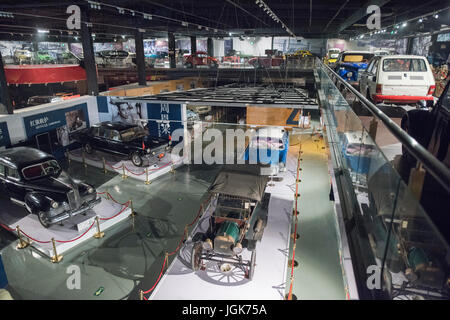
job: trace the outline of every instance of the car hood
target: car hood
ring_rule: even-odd
[[[128,142],[129,143],[137,147],[142,147],[142,143],[144,143],[146,148],[150,148],[151,149],[167,144],[169,140],[168,139],[156,138],[148,136],[144,136],[146,137],[137,138]]]
[[[358,62],[360,63],[341,63],[340,67],[346,68],[357,69],[366,69],[368,64],[363,62]]]
[[[48,176],[41,179],[32,180],[26,183],[31,188],[36,191],[47,192],[66,193],[76,187],[77,183],[63,170],[58,177]]]

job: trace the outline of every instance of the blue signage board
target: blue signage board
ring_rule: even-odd
[[[0,146],[9,146],[11,143],[8,128],[7,122],[0,122]]]
[[[28,138],[30,138],[38,134],[47,132],[61,127],[67,125],[69,132],[74,131],[83,127],[89,126],[89,122],[87,108],[87,103],[72,106],[64,109],[60,109],[29,116],[23,118],[25,130]]]
[[[148,123],[149,132],[150,136],[158,137],[163,138],[168,138],[174,131],[174,130],[183,128],[183,125],[181,121],[182,117],[182,109],[180,104],[156,103],[147,103],[147,111],[148,119],[150,119]],[[151,119],[163,120],[161,121],[156,121]]]
[[[7,279],[6,274],[2,260],[2,257],[0,253],[0,288],[5,288],[8,283]]]

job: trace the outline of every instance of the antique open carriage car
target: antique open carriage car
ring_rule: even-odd
[[[194,271],[204,268],[203,261],[215,261],[221,264],[221,271],[226,272],[233,265],[241,269],[249,280],[253,278],[256,256],[256,244],[262,237],[264,229],[267,223],[267,211],[270,195],[264,192],[268,181],[268,176],[260,176],[261,165],[228,165],[223,167],[208,190],[211,195],[211,204],[214,210],[209,218],[209,227],[205,233],[197,232],[193,238],[195,242],[191,253],[191,264]],[[246,249],[252,252],[250,260],[244,260],[241,254]]]

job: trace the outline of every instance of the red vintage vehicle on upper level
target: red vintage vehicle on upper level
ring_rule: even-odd
[[[267,68],[276,67],[285,68],[286,65],[285,60],[281,51],[275,50],[265,50],[266,57],[256,57],[249,60],[248,63],[252,66],[257,69],[263,68]]]
[[[218,68],[219,64],[219,61],[215,58],[210,56],[205,52],[201,51],[197,51],[196,53],[188,55],[185,57],[184,66],[187,68],[193,68],[197,66],[207,66],[211,68]]]

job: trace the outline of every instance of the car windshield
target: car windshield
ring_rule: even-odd
[[[49,175],[56,176],[60,173],[61,169],[57,161],[55,160],[50,160],[45,162],[32,165],[22,169],[22,173],[24,178],[28,180],[31,180],[41,178]]]
[[[129,141],[146,136],[148,134],[147,133],[143,128],[139,127],[133,127],[126,130],[122,131],[121,130],[122,141]]]
[[[330,56],[330,58],[336,59],[337,57],[338,59],[339,53],[331,53]]]
[[[426,68],[425,60],[423,59],[397,58],[399,59],[385,59],[383,62],[383,71],[392,72],[396,72],[394,71],[401,72],[409,71],[416,72],[422,72],[427,71],[427,66]]]
[[[252,146],[254,147],[267,149],[278,150],[282,150],[283,148],[283,142],[281,139],[268,137],[255,137],[252,142]]]

